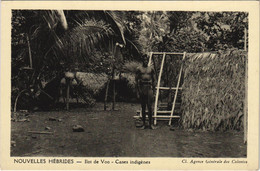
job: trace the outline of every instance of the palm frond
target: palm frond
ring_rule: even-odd
[[[104,11],[104,12],[108,17],[108,18],[110,21],[111,25],[117,26],[114,29],[117,34],[118,32],[121,36],[121,40],[122,39],[124,46],[126,43],[126,42],[125,38],[124,33],[126,26],[123,22],[122,18],[117,13],[113,11]]]
[[[134,56],[135,55],[139,57],[141,54],[142,53],[138,50],[142,48],[140,47],[138,47],[138,42],[134,42],[133,40],[129,40],[128,38],[125,38],[126,42],[127,42],[126,45],[127,48],[131,49],[131,50]]]
[[[67,30],[68,28],[68,24],[63,10],[55,10],[57,11],[57,15],[64,29]]]
[[[74,58],[83,59],[89,56],[89,55],[96,46],[105,42],[106,38],[107,38],[114,35],[114,33],[110,26],[106,24],[103,21],[87,20],[82,24],[78,23],[78,26],[74,28],[63,37],[61,38],[61,42],[57,44],[56,48],[60,50],[65,54],[65,58]]]
[[[59,23],[61,24],[64,30],[67,30],[68,27],[67,20],[66,18],[63,10],[46,10],[48,11],[44,11],[43,17],[45,20],[49,28],[53,30],[54,29],[56,28]]]

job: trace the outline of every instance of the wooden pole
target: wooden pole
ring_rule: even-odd
[[[113,63],[112,74],[112,83],[113,87],[112,98],[112,110],[115,110],[115,67]]]
[[[66,78],[67,87],[66,96],[66,110],[69,110],[69,102],[70,88],[70,81],[72,81],[68,78]]]
[[[149,66],[151,66],[152,60],[152,58],[153,52],[150,52],[149,60],[148,65]]]
[[[160,71],[158,79],[157,86],[156,96],[154,108],[154,115],[156,118],[157,114],[157,110],[158,102],[159,94],[160,88],[159,90],[160,84],[162,73],[163,68],[166,54],[164,52],[162,60],[161,65]],[[157,124],[157,120],[155,119],[154,118],[154,122],[155,126]]]
[[[181,77],[183,68],[183,64],[186,54],[186,52],[184,52],[183,55],[182,62],[179,74],[178,79],[176,90],[174,98],[174,101],[172,107],[171,113],[171,117],[173,116],[173,114],[175,107],[177,96],[179,88]],[[169,124],[170,126],[171,124],[172,118],[171,119],[170,117]]]
[[[172,84],[172,77],[169,76],[170,72],[170,69],[172,65],[172,59],[170,56],[170,60],[168,64],[166,61],[167,65],[166,70],[167,86],[169,87],[168,96],[167,103],[168,103],[167,107],[167,111],[169,107],[170,109],[172,96],[171,98],[172,91],[171,90],[172,86],[171,82]]]
[[[113,57],[114,59],[112,71],[112,77],[113,89],[113,93],[112,106],[112,110],[115,110],[115,95],[116,97],[115,90],[115,59],[118,58],[117,53],[117,49],[118,51],[117,47],[117,43],[116,43],[113,50]]]
[[[115,98],[116,94],[115,89],[115,78],[113,81],[113,99],[112,110],[115,110]]]
[[[107,100],[109,87],[110,82],[110,78],[107,83],[105,95],[104,104],[104,109],[106,112],[107,106]]]
[[[179,88],[180,81],[182,72],[183,66],[181,65],[180,73],[179,73],[177,85],[176,89],[173,103],[171,113],[171,118],[173,115],[173,114],[175,107],[177,96]],[[170,125],[171,125],[172,117],[171,119],[170,117],[169,124]]]
[[[29,54],[30,68],[34,67],[32,65],[32,58],[31,51],[29,37],[27,33],[27,37],[25,38],[27,38],[28,48]]]
[[[28,131],[28,133],[39,134],[53,134],[53,132],[49,132],[41,131]]]

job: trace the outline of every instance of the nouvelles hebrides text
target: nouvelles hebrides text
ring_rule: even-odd
[[[72,159],[57,159],[53,158],[55,159],[14,159],[14,163],[21,164],[44,164],[48,163],[55,164],[73,164],[74,162],[74,160]]]

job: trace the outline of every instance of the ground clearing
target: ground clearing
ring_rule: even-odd
[[[133,118],[135,111],[140,108],[138,104],[122,103],[117,103],[116,107],[118,111],[103,111],[103,104],[99,103],[92,108],[76,108],[69,111],[64,110],[45,112],[39,112],[29,113],[28,117],[31,122],[11,122],[11,140],[16,142],[16,146],[11,147],[11,156],[50,156],[87,157],[246,157],[246,145],[243,144],[243,132],[232,131],[223,133],[221,132],[197,132],[185,131],[177,129],[171,132],[166,122],[158,121],[158,129],[154,130],[140,130],[135,127],[135,121]],[[72,132],[73,125],[82,125],[86,132]],[[53,134],[32,134],[27,131],[44,131],[53,132]],[[50,121],[49,118],[53,118],[62,119],[59,121]],[[51,130],[44,130],[47,126]]]

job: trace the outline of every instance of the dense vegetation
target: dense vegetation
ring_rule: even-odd
[[[146,12],[142,11],[65,11],[63,10],[68,28],[64,29],[62,20],[60,19],[57,11],[33,10],[12,10],[12,64],[13,74],[16,75],[18,68],[30,65],[29,54],[32,58],[32,69],[41,71],[43,67],[47,71],[66,69],[93,72],[106,72],[108,67],[113,63],[117,62],[122,63],[126,61],[139,58],[138,52],[160,51],[201,52],[215,51],[227,48],[233,48],[244,49],[244,29],[248,27],[247,13],[235,12],[185,12],[177,11],[173,12],[151,11]],[[123,48],[120,48],[120,54],[115,54],[117,49],[115,47],[116,42],[122,44]],[[119,58],[114,59],[115,55]]]
[[[59,95],[59,90],[50,89],[55,92],[48,92],[45,87],[52,87],[59,84],[61,79],[64,78],[64,72],[68,71],[74,73],[78,71],[90,73],[92,81],[84,82],[83,78],[75,78],[80,91],[87,103],[92,103],[96,99],[102,100],[107,88],[113,88],[110,81],[117,77],[121,79],[117,83],[117,88],[121,90],[117,92],[117,98],[126,101],[134,97],[134,79],[133,79],[136,66],[140,65],[140,54],[152,51],[169,52],[187,52],[191,53],[206,52],[233,49],[245,49],[245,31],[248,27],[248,14],[241,12],[196,12],[174,11],[90,11],[70,10],[66,11],[56,10],[12,10],[12,106],[18,94],[22,92],[25,94],[21,99],[24,106],[28,105],[34,99],[40,101],[39,97],[46,96],[45,99],[52,98],[51,104],[55,102],[55,96]],[[93,89],[93,87],[100,87],[98,91]],[[236,54],[232,57],[236,58]]]

